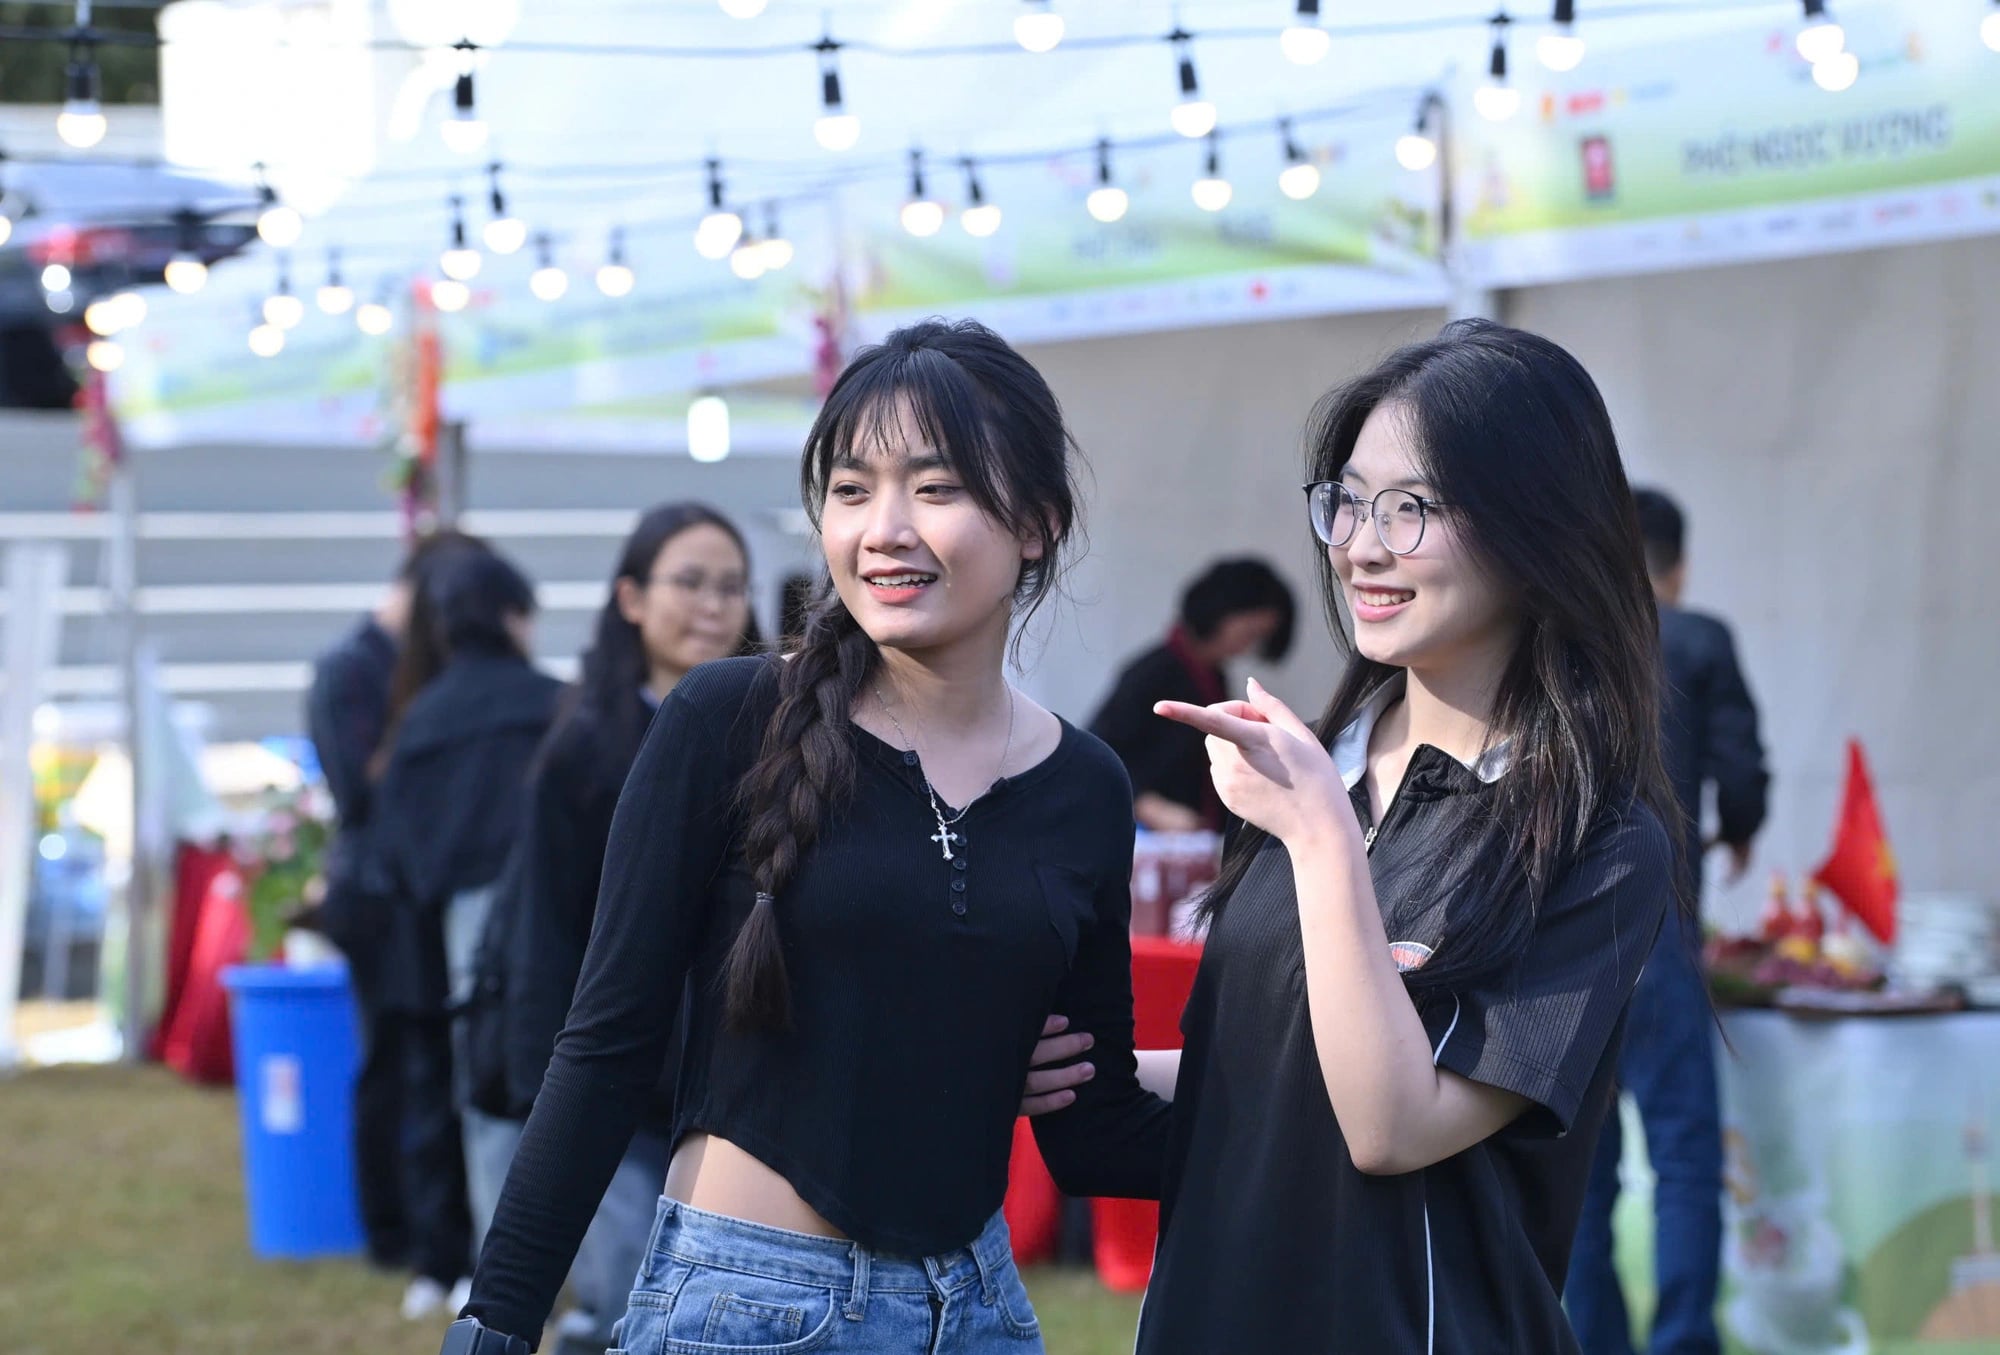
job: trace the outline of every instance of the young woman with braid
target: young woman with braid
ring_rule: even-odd
[[[1112,752],[1009,687],[1003,665],[1015,625],[1052,592],[1075,516],[1070,440],[1049,387],[1017,353],[979,324],[923,322],[858,355],[833,389],[804,449],[802,495],[817,524],[833,589],[813,610],[795,654],[709,663],[685,676],[656,714],[616,810],[582,978],[447,1351],[519,1353],[537,1338],[577,1243],[654,1087],[687,976],[686,1036],[666,1190],[619,1339],[623,1349],[715,1355],[733,1350],[981,1355],[1042,1349],[1000,1214],[1016,1106],[1048,1012],[1060,1009],[1096,1035],[1096,1076],[1036,1129],[1056,1181],[1072,1194],[1154,1196],[1160,1188],[1168,1108],[1135,1081],[1127,930],[1133,828],[1129,782]]]

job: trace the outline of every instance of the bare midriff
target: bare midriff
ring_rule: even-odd
[[[817,1213],[777,1171],[725,1139],[696,1130],[681,1141],[671,1160],[664,1188],[667,1196],[698,1210],[791,1231],[838,1239],[846,1236]]]

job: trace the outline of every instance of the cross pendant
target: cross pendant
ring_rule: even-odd
[[[953,860],[952,843],[964,841],[959,835],[940,825],[940,833],[931,836],[929,840],[941,845],[942,857],[946,862]]]

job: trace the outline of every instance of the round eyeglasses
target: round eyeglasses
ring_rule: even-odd
[[[1321,481],[1302,486],[1308,498],[1309,519],[1317,537],[1329,547],[1344,548],[1351,543],[1365,517],[1371,517],[1383,546],[1398,557],[1415,551],[1421,543],[1430,511],[1447,506],[1435,500],[1404,490],[1384,490],[1371,499],[1362,499],[1337,481]]]

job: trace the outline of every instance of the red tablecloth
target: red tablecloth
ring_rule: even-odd
[[[1144,1049],[1181,1048],[1180,1017],[1193,983],[1202,947],[1157,937],[1132,937],[1135,1046]],[[1005,1215],[1013,1236],[1016,1261],[1024,1264],[1053,1255],[1059,1221],[1060,1197],[1040,1158],[1026,1119],[1017,1121]],[[1158,1224],[1158,1205],[1150,1201],[1096,1200],[1093,1204],[1095,1262],[1106,1286],[1124,1292],[1143,1291],[1149,1279]]]

